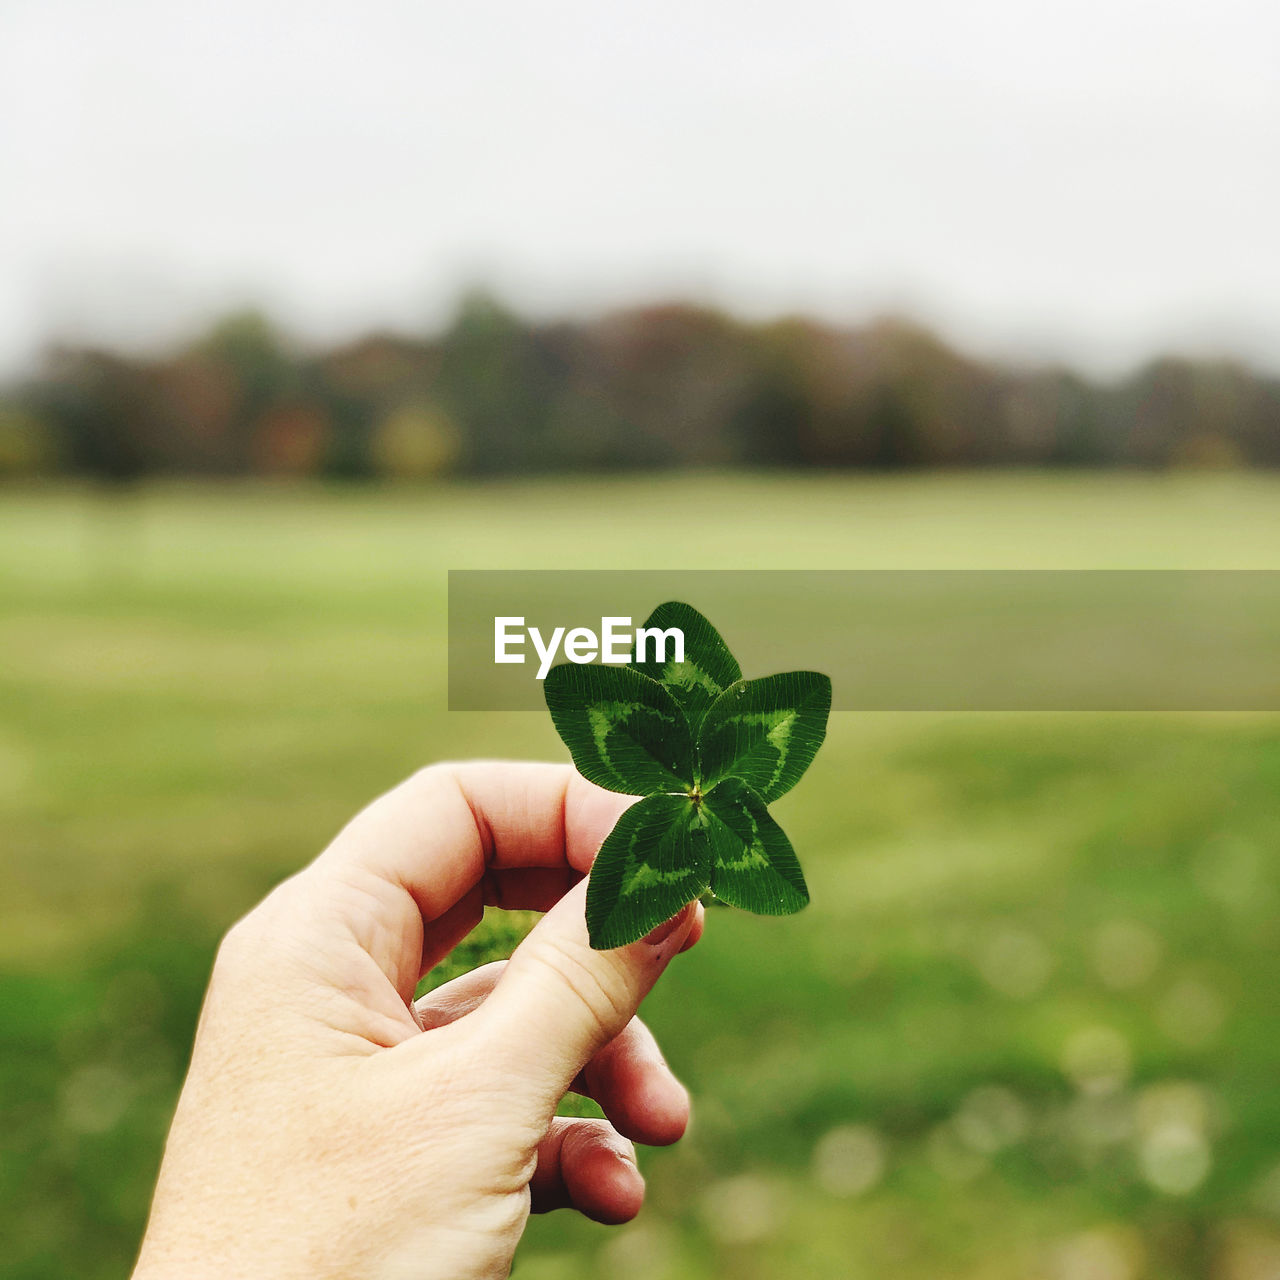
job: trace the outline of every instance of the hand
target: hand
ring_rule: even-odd
[[[687,1125],[688,1100],[635,1011],[671,958],[702,932],[701,908],[694,903],[643,941],[606,953],[590,950],[584,922],[585,871],[627,801],[556,765],[473,763],[425,769],[360,813],[314,863],[280,886],[226,935],[214,967],[188,1074],[170,1133],[134,1280],[294,1280],[506,1277],[529,1212],[569,1205],[602,1222],[623,1222],[638,1213],[644,1189],[629,1139],[656,1144],[675,1142]],[[475,970],[413,1003],[415,984],[480,921],[485,904],[547,911],[509,961]],[[609,1121],[555,1119],[556,1106],[570,1088],[596,1098]]]

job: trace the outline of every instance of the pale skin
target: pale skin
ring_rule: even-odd
[[[668,963],[702,933],[702,907],[693,904],[642,941],[605,953],[590,949],[584,921],[585,871],[629,799],[592,787],[567,766],[476,762],[425,769],[362,811],[314,862],[279,887],[229,931],[215,963],[187,1077],[170,1132],[134,1280],[467,1280],[506,1276],[529,1213],[566,1206],[608,1224],[634,1218],[645,1195],[632,1144],[673,1143],[687,1128],[689,1100],[635,1011]],[[510,959],[469,973],[414,1002],[415,984],[479,922],[485,903],[547,912]],[[556,1119],[556,1107],[569,1090],[593,1096],[607,1120]]]

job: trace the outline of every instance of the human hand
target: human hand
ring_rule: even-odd
[[[635,1011],[671,958],[701,934],[702,908],[694,903],[643,941],[607,953],[590,950],[584,919],[585,871],[628,799],[593,787],[565,765],[472,763],[433,767],[414,776],[360,813],[316,861],[279,887],[227,933],[214,967],[187,1078],[173,1121],[134,1280],[294,1280],[459,1280],[506,1276],[530,1211],[570,1206],[599,1221],[623,1222],[639,1211],[644,1189],[629,1139],[658,1145],[676,1141],[688,1123],[688,1100]],[[415,984],[480,921],[485,904],[547,911],[508,962],[476,969],[413,1003]],[[555,1108],[569,1089],[595,1097],[609,1120],[555,1119]]]

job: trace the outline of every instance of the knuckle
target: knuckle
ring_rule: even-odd
[[[276,886],[261,902],[229,927],[220,941],[215,958],[215,971],[234,975],[259,968],[264,955],[279,949],[281,939],[290,933],[292,921],[297,912],[294,900],[300,894],[301,874]]]
[[[259,948],[261,931],[259,927],[256,910],[234,922],[223,936],[218,947],[215,962],[216,969],[222,972],[239,970]]]
[[[447,766],[441,762],[435,762],[420,767],[409,777],[408,782],[410,786],[416,789],[428,789],[438,784]]]
[[[447,760],[433,762],[417,769],[408,780],[408,784],[415,790],[433,791],[443,786],[454,786],[458,776],[459,762]]]

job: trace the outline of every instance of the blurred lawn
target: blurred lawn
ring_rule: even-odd
[[[612,1232],[557,1215],[534,1224],[515,1267],[520,1280],[847,1277],[1043,1280],[1262,1280],[1280,1273],[1280,722],[1266,717],[840,715],[806,782],[777,809],[805,864],[815,905],[785,922],[714,912],[705,942],[676,965],[646,1011],[695,1096],[695,1131],[679,1148],[646,1157],[651,1204],[635,1226]],[[1280,482],[1256,477],[957,477],[893,480],[694,478],[454,487],[418,492],[150,489],[114,500],[79,491],[0,493],[0,1275],[17,1280],[127,1273],[213,949],[227,924],[322,845],[353,810],[425,761],[457,755],[562,756],[546,717],[444,712],[445,569],[469,567],[1280,567]]]

